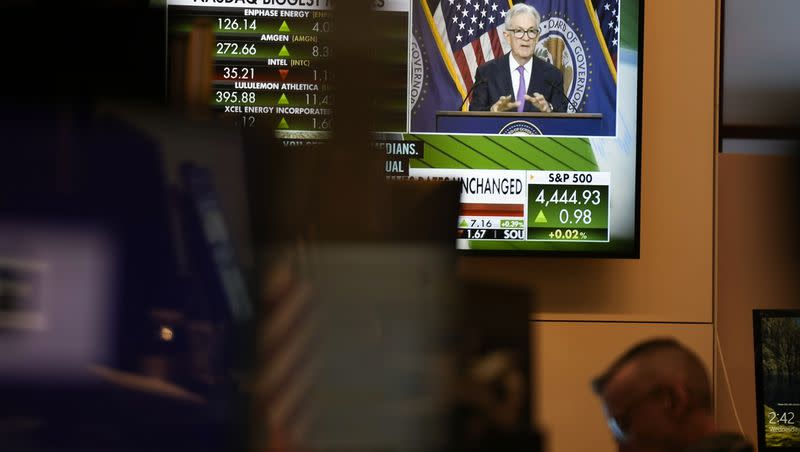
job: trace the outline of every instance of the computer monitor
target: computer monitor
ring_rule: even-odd
[[[759,451],[800,451],[800,310],[753,310],[754,328],[757,430]]]

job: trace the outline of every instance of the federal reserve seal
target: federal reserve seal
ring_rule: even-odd
[[[545,60],[557,67],[562,72],[564,81],[564,90],[570,101],[567,112],[573,112],[582,111],[586,93],[591,83],[590,56],[587,52],[583,36],[577,28],[575,24],[565,17],[554,15],[546,19],[542,19],[540,26],[541,37],[536,47],[536,56]],[[576,111],[576,105],[580,110]]]
[[[413,112],[418,102],[422,97],[423,99],[427,86],[427,82],[425,78],[426,73],[425,66],[426,59],[423,54],[423,50],[418,41],[415,35],[411,43],[411,59],[409,67],[410,72],[409,89],[409,109]]]
[[[523,120],[518,120],[508,123],[497,133],[507,135],[523,135],[527,136],[534,135],[542,135],[541,130],[534,124],[530,122]]]

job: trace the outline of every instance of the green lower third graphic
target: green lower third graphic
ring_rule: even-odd
[[[587,241],[608,241],[608,229],[580,228],[539,228],[535,227],[528,227],[528,240],[542,240]]]
[[[531,184],[528,188],[528,240],[581,241],[609,241],[608,218],[608,186],[570,185],[541,185]]]

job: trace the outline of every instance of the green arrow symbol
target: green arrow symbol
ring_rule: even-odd
[[[290,55],[289,51],[288,50],[284,44],[281,49],[278,55],[282,57],[289,57]]]
[[[547,220],[542,210],[540,210],[536,217],[534,221],[534,223],[547,223]]]
[[[284,92],[282,94],[278,102],[278,105],[289,105],[289,102]]]
[[[468,225],[469,224],[465,221],[467,220],[463,220],[459,223],[459,227],[467,227]]]
[[[289,127],[285,118],[286,117],[282,118],[278,126],[276,127],[279,129],[288,129]]]
[[[283,33],[287,33],[291,31],[286,21],[283,21],[282,25],[280,26],[279,31]]]

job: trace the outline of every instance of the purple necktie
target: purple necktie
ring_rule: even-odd
[[[520,66],[516,69],[519,73],[519,86],[516,98],[519,104],[517,108],[517,112],[522,112],[524,108],[526,90],[524,72],[524,66]]]

